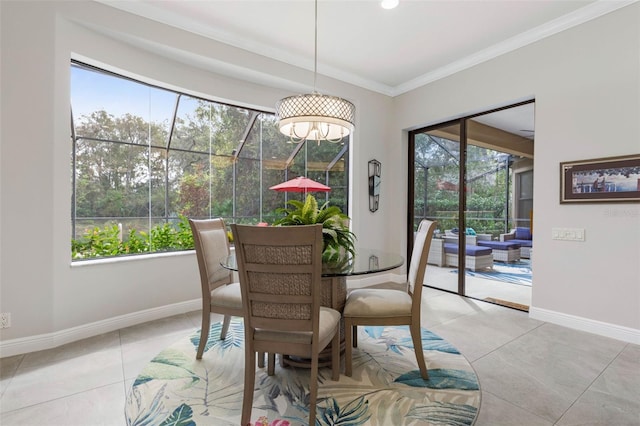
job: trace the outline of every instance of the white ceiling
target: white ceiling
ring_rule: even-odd
[[[318,0],[318,73],[391,96],[397,95],[561,31],[632,3],[635,0],[467,0],[400,0],[399,6],[392,10],[383,10],[378,0]],[[97,0],[102,3],[278,60],[312,70],[314,65],[314,2],[310,0],[176,0]]]
[[[630,0],[400,0],[399,6],[391,11],[383,9],[378,0],[318,0],[318,73],[367,89],[391,96],[395,96],[572,27],[637,1]],[[96,0],[101,3],[169,25],[270,58],[310,70],[314,70],[314,1],[307,0]],[[533,129],[533,104],[516,110],[497,113],[477,120],[531,138],[533,133],[520,131]],[[218,73],[231,74],[238,71],[221,63],[215,59],[204,63],[186,52],[176,52],[159,45],[144,43],[140,47],[175,56],[179,60],[196,63]],[[272,76],[275,81],[283,76]]]

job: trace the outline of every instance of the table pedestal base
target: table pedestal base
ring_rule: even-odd
[[[329,307],[334,309],[342,313],[345,305],[347,291],[346,286],[346,276],[339,276],[337,277],[322,277],[321,302],[322,306]],[[310,359],[285,355],[281,355],[280,360],[280,365],[284,366],[288,365],[298,367],[310,368]],[[319,367],[330,366],[332,361],[331,350],[331,342],[325,349],[320,352],[319,357]],[[344,353],[345,343],[344,322],[341,318],[340,323],[340,344],[341,346],[340,353]]]

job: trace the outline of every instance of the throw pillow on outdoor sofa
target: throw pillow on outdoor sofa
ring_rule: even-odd
[[[515,232],[515,239],[522,240],[532,240],[532,236],[529,228],[523,227],[516,227]]]

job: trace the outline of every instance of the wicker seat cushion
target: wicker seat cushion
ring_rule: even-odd
[[[333,309],[325,307],[320,307],[319,322],[319,342],[320,348],[326,347],[333,337],[333,333],[341,318],[340,313]],[[296,343],[311,343],[311,332],[285,332],[262,329],[256,329],[254,339],[257,341],[261,340],[266,341],[278,341]]]
[[[498,250],[515,250],[520,249],[521,245],[517,242],[513,242],[513,240],[505,242],[495,241],[481,240],[477,241],[478,246],[482,246],[487,247]]]
[[[488,255],[492,254],[492,249],[488,247],[484,247],[472,245],[466,245],[465,250],[465,254],[468,256],[479,256]],[[444,243],[444,249],[445,253],[458,254],[458,245],[454,243]]]
[[[347,300],[344,310],[344,316],[353,317],[369,317],[374,316],[379,318],[387,316],[392,317],[394,316],[411,315],[412,298],[407,292],[397,290],[383,289],[353,289],[349,294]]]

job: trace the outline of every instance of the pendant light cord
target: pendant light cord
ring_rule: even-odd
[[[276,103],[276,115],[280,132],[289,137],[290,142],[298,143],[307,140],[326,141],[334,143],[340,142],[354,130],[355,110],[353,103],[339,97],[322,95],[317,92],[318,56],[318,0],[314,1],[314,44],[313,93],[286,97]]]
[[[317,79],[317,53],[318,47],[317,49],[318,39],[318,0],[315,0],[315,30],[314,39],[315,37],[314,44],[314,76],[313,93],[317,93],[316,89]]]

